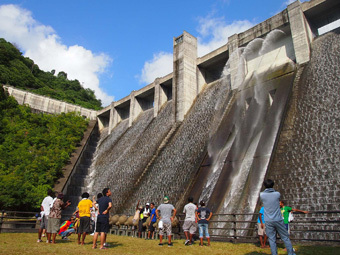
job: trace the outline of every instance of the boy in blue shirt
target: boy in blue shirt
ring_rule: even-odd
[[[261,248],[267,248],[270,246],[266,246],[267,236],[265,230],[264,212],[264,207],[262,206],[259,212],[258,223],[258,233],[260,241]]]
[[[157,220],[155,204],[153,203],[150,204],[150,209],[151,209],[149,225],[148,230],[148,235],[147,239],[151,239],[153,238],[155,229],[154,224],[155,224]]]

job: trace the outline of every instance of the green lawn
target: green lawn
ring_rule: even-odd
[[[154,240],[147,240],[129,237],[125,237],[112,235],[108,235],[107,240],[110,246],[107,250],[92,249],[92,236],[87,236],[84,247],[77,244],[75,235],[70,236],[70,241],[63,241],[59,236],[57,239],[57,244],[47,244],[45,241],[41,243],[37,243],[37,234],[25,233],[2,233],[0,236],[0,246],[1,254],[37,254],[41,255],[46,254],[108,254],[155,254],[160,255],[173,254],[177,255],[184,254],[200,254],[209,255],[218,254],[249,255],[270,254],[270,249],[262,249],[253,244],[237,244],[217,242],[212,242],[210,247],[200,247],[197,243],[192,246],[184,246],[184,240],[173,240],[174,246],[169,248],[166,244],[162,247],[158,247],[158,241]],[[293,245],[297,254],[320,255],[325,255],[340,254],[340,246],[333,247],[327,246]],[[288,254],[281,248],[278,249],[279,254]]]

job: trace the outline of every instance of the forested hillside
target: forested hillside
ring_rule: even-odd
[[[0,85],[0,209],[31,210],[37,210],[48,189],[53,187],[54,182],[61,176],[63,167],[67,162],[76,145],[80,142],[87,127],[88,122],[80,116],[74,113],[56,115],[32,113],[30,107],[18,105],[14,98],[7,95]],[[36,76],[30,75],[26,65],[31,61],[18,55],[18,51],[8,44],[6,44],[10,51],[4,51],[1,47],[1,73],[4,70],[15,70],[20,71],[13,66],[21,67],[22,72],[25,76],[18,74],[17,81],[23,82],[19,86],[29,86],[29,84],[39,87],[42,84],[38,78],[47,74],[37,69]],[[8,55],[12,56],[16,54],[17,58],[8,57],[6,61],[2,59]],[[10,67],[3,65],[7,61],[13,63]],[[52,88],[40,87],[40,91],[46,90],[47,91]],[[33,82],[28,84],[26,78]],[[62,78],[56,78],[56,83]],[[5,41],[1,41],[2,47]]]
[[[43,95],[91,109],[98,110],[102,108],[101,101],[95,97],[94,91],[83,88],[78,80],[68,80],[66,72],[59,72],[56,76],[54,70],[47,72],[40,70],[37,64],[35,64],[33,60],[23,56],[21,52],[13,45],[0,37],[0,84],[7,84],[24,90],[28,90],[33,93]]]

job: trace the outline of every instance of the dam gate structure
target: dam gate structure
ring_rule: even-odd
[[[91,157],[87,174],[73,174],[80,179],[70,181],[63,189],[72,197],[79,197],[85,191],[94,196],[108,186],[112,191],[113,213],[133,215],[137,201],[161,203],[164,196],[168,196],[177,209],[182,209],[190,195],[195,201],[204,200],[214,214],[243,214],[241,221],[250,222],[253,214],[259,210],[259,194],[263,187],[263,180],[268,177],[273,179],[279,192],[287,205],[309,211],[340,211],[340,108],[340,47],[339,28],[325,32],[325,27],[340,19],[340,2],[335,0],[313,0],[303,3],[295,0],[286,9],[265,21],[241,33],[230,36],[226,44],[202,57],[197,57],[197,39],[187,32],[173,39],[173,72],[163,77],[156,78],[154,82],[96,112],[99,137]],[[216,216],[211,224],[214,234],[228,235],[228,222],[220,223]],[[321,239],[313,232],[304,231],[293,234],[302,239]],[[332,240],[340,240],[336,226],[328,226],[330,231],[325,238]],[[249,235],[252,227],[247,222],[240,227],[243,235]],[[308,217],[319,219],[316,214]]]
[[[136,201],[161,203],[163,196],[168,195],[179,210],[183,207],[188,196],[193,196],[195,201],[204,200],[215,214],[242,213],[255,213],[259,208],[258,200],[264,178],[273,177],[287,205],[311,211],[339,211],[339,150],[337,145],[339,141],[339,92],[339,55],[338,48],[339,40],[338,29],[321,36],[322,28],[339,19],[340,4],[335,1],[314,1],[301,3],[297,1],[289,5],[286,9],[267,20],[246,31],[228,38],[228,43],[203,57],[197,57],[197,39],[187,32],[173,39],[173,72],[164,77],[158,78],[152,83],[103,109],[97,113],[99,128],[103,132],[91,168],[89,179],[83,189],[95,193],[100,192],[103,187],[110,187],[113,195],[113,213],[133,215]],[[218,223],[218,217],[211,224],[215,231],[227,235],[223,230],[227,223]],[[300,238],[315,238],[312,233],[300,233]],[[340,233],[333,232],[327,238],[336,239]],[[251,221],[251,216],[244,215],[243,221]],[[243,235],[247,235],[248,226],[244,225]],[[326,184],[327,194],[322,194]],[[318,155],[322,152],[322,160]]]

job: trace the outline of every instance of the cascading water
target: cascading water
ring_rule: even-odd
[[[283,60],[279,57],[283,50],[277,47],[285,44],[280,41],[284,35],[283,31],[274,30],[264,39],[255,39],[244,48],[237,52],[240,56],[239,67],[235,81],[239,85],[231,104],[225,113],[224,120],[219,128],[209,139],[209,155],[212,159],[212,163],[206,182],[199,199],[206,200],[215,213],[225,214],[237,212],[242,213],[249,213],[254,212],[263,178],[267,168],[274,143],[276,138],[287,96],[286,90],[278,89],[279,84],[284,80],[290,84],[292,83],[292,73],[288,78],[284,74],[275,79],[267,79],[277,68],[282,68],[282,62],[289,66],[287,74],[292,72],[293,68],[292,61],[288,58]],[[276,111],[271,110],[273,103],[277,109],[279,103],[273,101],[277,90],[280,91],[276,96],[281,103]],[[274,60],[279,59],[279,64],[273,62],[268,65],[267,61],[268,55]],[[220,223],[213,227],[220,228],[225,225]],[[267,145],[262,146],[264,139],[268,139]],[[230,71],[226,70],[228,63],[223,73],[229,75]],[[269,123],[274,119],[275,123]]]
[[[197,168],[205,151],[205,146],[213,120],[215,112],[226,100],[228,87],[220,82],[218,82],[205,89],[197,99],[195,104],[185,119],[172,139],[168,141],[168,144],[149,169],[132,195],[126,202],[126,211],[130,212],[134,207],[136,202],[140,199],[144,202],[150,202],[161,203],[164,195],[169,195],[172,203],[176,204],[180,203],[181,198],[192,181]]]

